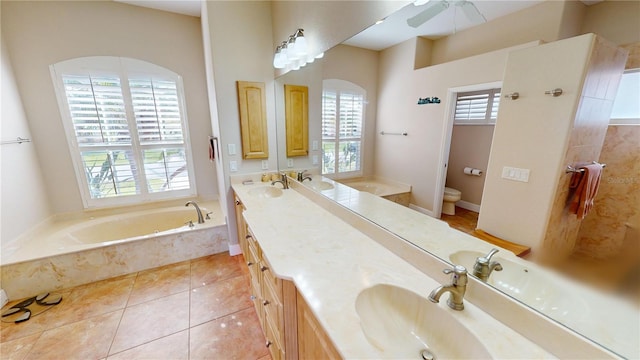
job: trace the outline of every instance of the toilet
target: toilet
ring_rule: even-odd
[[[455,215],[455,203],[461,199],[461,193],[459,190],[447,187],[445,187],[444,190],[442,213],[448,215]]]

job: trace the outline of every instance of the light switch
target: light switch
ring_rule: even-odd
[[[268,170],[269,167],[268,160],[262,160],[262,162],[261,166],[262,170]]]
[[[228,144],[228,154],[231,155],[236,155],[236,145],[234,144]]]
[[[312,141],[312,149],[313,151],[317,151],[319,149],[318,145],[319,145],[317,140],[313,140],[315,141]]]
[[[530,169],[524,169],[504,166],[502,173],[502,178],[522,182],[528,182],[529,179]]]
[[[230,172],[237,172],[238,170],[237,165],[237,161],[231,160],[229,163]]]

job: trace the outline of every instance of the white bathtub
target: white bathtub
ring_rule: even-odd
[[[211,219],[197,225],[197,214],[194,207],[184,207],[184,202],[161,208],[155,208],[117,214],[112,210],[96,212],[92,215],[78,214],[55,217],[11,242],[2,248],[1,268],[2,287],[13,300],[46,291],[57,290],[208,255],[228,250],[228,234],[223,215],[217,201],[199,203],[203,213],[212,212]],[[187,225],[190,220],[194,227]]]

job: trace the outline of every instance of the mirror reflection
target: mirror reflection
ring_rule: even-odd
[[[422,16],[424,26],[442,25],[447,9],[429,12],[411,4],[386,19],[389,24],[398,16],[407,33],[401,41],[390,43],[376,25],[326,52],[324,58],[276,79],[278,139],[284,138],[283,93],[285,84],[309,86],[309,156],[288,158],[279,140],[279,169],[307,170],[324,175],[302,183],[346,206],[413,243],[451,263],[461,263],[471,270],[497,244],[500,251],[487,261],[500,263],[503,270],[490,273],[486,283],[625,357],[637,357],[637,306],[640,294],[637,278],[640,268],[637,247],[640,203],[637,160],[640,126],[600,125],[594,146],[585,138],[577,141],[591,148],[585,153],[574,147],[567,154],[564,141],[578,136],[570,129],[558,140],[549,135],[562,132],[556,128],[559,117],[570,127],[578,116],[563,107],[534,105],[525,111],[520,108],[531,92],[551,90],[559,77],[567,76],[565,92],[582,93],[580,74],[569,80],[571,68],[587,62],[586,54],[595,50],[587,45],[581,55],[575,55],[581,41],[568,39],[599,28],[583,18],[582,30],[568,36],[538,34],[526,37],[524,29],[556,13],[560,4],[528,2],[525,7],[468,30],[446,36],[415,32],[421,27],[407,26],[406,20]],[[564,174],[565,166],[593,160],[608,165],[602,174],[596,210],[581,220],[563,210],[573,174]],[[462,247],[448,253],[434,251],[434,246],[396,222],[398,212],[412,218],[408,211],[444,220],[450,227],[474,236],[459,240]],[[544,65],[544,50],[555,56],[567,53],[569,67]],[[490,2],[476,2],[479,13],[490,14]],[[364,107],[353,106],[356,90],[362,90]],[[566,94],[561,100],[577,106],[580,96]],[[350,97],[343,111],[339,82]],[[519,127],[534,140],[517,142]],[[375,202],[376,195],[406,206]],[[567,294],[567,279],[577,283]],[[344,184],[357,191],[345,196]],[[535,87],[544,78],[549,89]],[[474,112],[477,104],[484,106],[481,116]],[[557,45],[543,47],[538,38]],[[549,180],[545,185],[536,184],[542,176]],[[533,189],[524,194],[517,189],[528,186]],[[471,238],[482,245],[475,250],[471,244]],[[556,97],[539,97],[543,104]],[[363,117],[361,123],[354,121],[354,113]],[[611,64],[619,73],[625,66]],[[566,25],[557,19],[556,30]],[[612,312],[612,306],[629,312]],[[516,130],[503,124],[515,123]]]

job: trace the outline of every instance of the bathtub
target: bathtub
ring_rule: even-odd
[[[341,184],[348,186],[357,190],[367,192],[409,207],[410,200],[411,186],[409,185],[389,180],[373,177],[367,178],[358,178],[354,179],[338,180]]]
[[[146,208],[119,214],[113,210],[97,211],[90,214],[71,214],[55,216],[32,230],[3,246],[0,267],[3,288],[12,300],[47,291],[58,290],[156,267],[218,253],[228,250],[228,231],[218,201],[198,202],[203,212],[213,212],[204,224],[197,224],[196,208],[184,206],[185,200],[159,208]],[[188,225],[191,220],[194,226]]]

